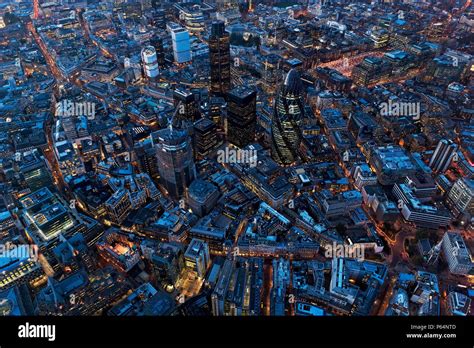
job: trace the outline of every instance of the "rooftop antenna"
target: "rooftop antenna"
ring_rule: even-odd
[[[168,127],[171,133],[172,133],[173,129],[173,123],[176,116],[179,110],[180,111],[182,107],[182,101],[179,101],[171,118],[168,118]]]
[[[427,256],[427,264],[432,265],[436,264],[438,260],[440,254],[442,243],[442,241],[441,241],[433,247],[432,248],[429,252]]]

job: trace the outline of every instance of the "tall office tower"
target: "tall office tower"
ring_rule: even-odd
[[[231,73],[230,72],[230,36],[225,30],[225,24],[221,21],[216,21],[212,23],[211,30],[211,34],[209,40],[210,70],[211,83],[210,90],[211,94],[218,96],[225,96],[230,88]]]
[[[150,41],[150,45],[154,47],[156,52],[157,64],[158,62],[159,67],[163,67],[165,63],[165,57],[163,45],[163,39],[157,36],[154,36]]]
[[[474,267],[471,254],[462,237],[461,234],[453,232],[446,232],[442,239],[442,243],[444,255],[448,263],[449,269],[451,273],[455,274],[464,275],[471,274]]]
[[[202,118],[194,124],[194,150],[196,159],[202,159],[215,149],[218,143],[218,137],[216,124],[211,120],[207,118]]]
[[[209,250],[208,244],[199,239],[193,238],[190,243],[184,255],[186,268],[195,271],[199,277],[204,278],[210,261]]]
[[[209,118],[213,120],[213,122],[221,128],[223,127],[223,116],[226,111],[227,104],[226,103],[225,99],[222,97],[212,97],[210,98],[209,99],[209,112],[208,114]]]
[[[256,100],[257,92],[247,87],[239,86],[229,91],[227,95],[228,104],[227,115],[227,140],[240,148],[242,148],[253,142],[255,137],[256,119]]]
[[[262,82],[263,82],[262,86],[266,92],[273,95],[276,91],[278,87],[278,81],[281,80],[281,74],[280,65],[281,57],[275,54],[269,54],[264,57],[263,66],[264,69],[262,73]]]
[[[151,12],[151,14],[152,24],[157,28],[161,29],[165,29],[166,27],[166,15],[165,10],[161,8],[157,8],[157,4],[152,4],[153,8]],[[158,6],[160,5],[159,3]]]
[[[300,123],[304,117],[303,87],[299,73],[294,68],[288,72],[283,85],[279,91],[275,102],[274,117],[272,123],[272,158],[277,162],[284,165],[290,164],[297,160],[298,147],[301,141]]]
[[[440,173],[444,173],[448,168],[455,153],[456,153],[458,146],[450,140],[442,139],[438,144],[434,153],[430,160],[429,165],[434,172]]]
[[[196,171],[193,159],[192,149],[188,132],[184,130],[174,129],[170,127],[152,133],[152,137],[156,146],[156,155],[158,160],[159,166],[160,182],[172,197],[181,198],[189,186],[196,176]]]
[[[159,174],[158,169],[158,164],[154,147],[153,143],[149,137],[146,141],[141,142],[135,146],[135,152],[139,169],[141,173],[146,173],[152,178],[157,178]]]
[[[186,63],[191,61],[191,53],[189,32],[183,28],[178,25],[174,25],[170,27],[171,32],[173,51],[175,62],[179,64]]]
[[[451,189],[448,194],[447,202],[453,212],[456,215],[467,213],[474,217],[474,180],[466,178],[459,178],[456,182]]]
[[[187,90],[180,89],[176,89],[173,93],[173,97],[174,105],[178,108],[176,121],[181,120],[185,120],[194,121],[200,118],[200,114],[198,104],[196,100],[195,96],[191,91]]]
[[[159,69],[157,60],[157,56],[155,48],[152,46],[146,46],[141,52],[142,61],[145,75],[148,78],[152,78],[150,79],[156,78],[159,74]]]

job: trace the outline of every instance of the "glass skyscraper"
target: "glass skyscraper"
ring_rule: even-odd
[[[210,68],[211,81],[210,92],[217,96],[224,96],[229,91],[230,87],[231,74],[230,71],[230,41],[229,34],[225,30],[225,24],[221,21],[212,22],[211,33],[209,40]]]
[[[174,58],[177,63],[183,63],[190,62],[192,58],[191,55],[190,43],[190,39],[188,31],[183,28],[179,26],[175,26],[171,28],[172,41]]]
[[[281,164],[286,165],[290,164],[296,161],[297,157],[297,150],[302,138],[300,132],[300,123],[304,116],[304,105],[302,93],[303,88],[300,76],[296,70],[293,69],[288,72],[283,85],[278,93],[275,103],[274,116],[272,124],[272,156],[275,161]]]
[[[158,161],[158,165],[160,177],[160,182],[165,188],[169,194],[176,198],[182,197],[187,188],[196,176],[196,171],[193,159],[193,154],[191,146],[190,138],[187,131],[176,129],[169,127],[151,134],[156,146],[156,154]]]
[[[230,91],[227,96],[228,101],[227,116],[227,140],[237,146],[242,148],[253,142],[255,137],[256,117],[256,92],[249,88],[242,86],[238,86]]]

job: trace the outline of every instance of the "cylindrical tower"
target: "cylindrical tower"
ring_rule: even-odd
[[[149,78],[156,78],[159,74],[159,69],[157,60],[157,56],[155,48],[152,46],[146,46],[141,52],[142,61],[144,69],[145,76]]]

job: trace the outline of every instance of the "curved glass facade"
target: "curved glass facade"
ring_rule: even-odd
[[[302,92],[303,88],[300,76],[296,70],[293,69],[288,72],[283,85],[278,93],[275,103],[274,114],[272,125],[272,156],[275,161],[284,165],[291,164],[297,160],[297,150],[301,140],[300,123],[304,116],[304,106]]]

